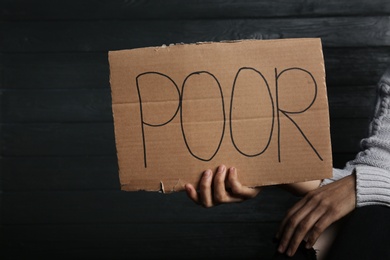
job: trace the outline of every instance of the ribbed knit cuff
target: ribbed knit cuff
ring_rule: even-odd
[[[357,203],[357,207],[372,205],[381,205],[390,206],[390,172],[380,168],[368,166],[359,165],[355,167],[356,171],[356,181]]]

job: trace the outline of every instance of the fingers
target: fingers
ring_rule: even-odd
[[[333,222],[333,220],[329,214],[325,214],[324,216],[320,218],[314,226],[313,226],[308,235],[306,246],[306,248],[310,248],[313,247],[317,240],[320,236]]]
[[[211,207],[213,206],[212,189],[211,187],[212,183],[212,172],[210,169],[205,171],[202,177],[199,185],[200,187],[200,202],[203,206],[207,207]]]
[[[214,183],[213,181],[214,191],[214,196],[217,201],[222,202],[224,202],[223,201],[227,195],[226,186],[225,188],[226,171],[226,167],[223,165],[222,165],[218,167],[217,172],[214,177]]]
[[[348,176],[340,180],[309,192],[306,196],[291,208],[282,222],[277,236],[281,239],[278,249],[279,253],[285,253],[289,256],[293,256],[302,240],[306,239],[306,248],[312,247],[323,232],[334,222],[345,216],[354,209],[356,200],[355,181],[354,176]]]
[[[231,202],[235,201],[227,194],[225,186],[226,172],[226,166],[222,165],[218,167],[217,173],[213,176],[211,169],[206,170],[203,174],[199,184],[199,190],[200,188],[199,195],[195,190],[192,185],[186,186],[187,193],[190,198],[194,201],[203,205],[204,207],[208,208],[220,203]]]
[[[281,226],[281,230],[278,232],[281,236],[280,245],[279,243],[278,251],[283,254],[287,249],[287,253],[290,257],[294,254],[296,249],[295,246],[299,245],[305,234],[301,235],[304,231],[305,227],[301,226],[299,232],[297,232],[297,228],[310,211],[311,209],[304,207],[299,202],[291,209],[290,209],[285,218],[282,222]],[[297,242],[296,240],[300,238],[302,239]]]
[[[279,240],[284,234],[284,231],[289,222],[291,225],[291,220],[290,220],[292,216],[306,204],[307,199],[305,196],[304,198],[297,202],[293,207],[289,209],[286,215],[282,221],[279,227],[279,229],[276,235],[276,236]]]
[[[189,184],[189,183],[185,185],[185,189],[188,197],[194,201],[194,202],[198,204],[199,202],[199,198],[198,193],[194,187],[192,187],[194,186],[193,185]]]
[[[198,204],[201,204],[206,207],[210,207],[213,206],[212,191],[211,185],[212,183],[212,171],[210,170],[206,170],[203,174],[199,183],[200,192],[197,191],[192,184],[189,184],[189,183],[185,185],[185,189],[188,197]]]
[[[199,191],[196,190],[193,185],[189,184],[184,185],[188,197],[192,199],[196,203],[208,208],[220,204],[225,203],[240,202],[246,199],[253,198],[260,192],[260,188],[250,188],[243,185],[239,182],[238,177],[237,170],[233,167],[228,170],[225,165],[220,165],[215,174],[209,169],[204,172],[199,182]]]
[[[303,219],[298,222],[300,223],[294,226],[289,226],[290,231],[293,231],[292,237],[288,238],[287,237],[281,242],[281,246],[286,248],[288,244],[287,253],[288,256],[293,256],[298,248],[301,242],[304,238],[308,236],[309,231],[313,229],[313,228],[324,213],[320,208],[316,207],[317,208],[312,208],[312,210],[308,212],[299,212],[302,216],[306,215]],[[296,220],[292,220],[296,223]]]
[[[226,165],[222,165],[218,167],[217,172],[214,177],[213,184],[214,191],[213,192],[214,203],[216,204],[234,202],[238,202],[242,201],[242,199],[237,197],[232,196],[227,192],[227,188],[225,184],[227,181],[227,177],[226,179],[227,174]],[[230,174],[230,169],[229,171],[229,176]]]
[[[261,189],[259,188],[251,188],[243,185],[239,182],[236,168],[232,167],[229,170],[228,180],[228,184],[231,189],[233,194],[240,197],[245,198],[253,198],[259,193]]]

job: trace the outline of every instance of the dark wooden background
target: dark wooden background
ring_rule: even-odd
[[[269,187],[257,198],[240,204],[222,205],[210,210],[194,205],[183,192],[166,195],[160,193],[120,191],[114,138],[109,79],[108,51],[183,42],[212,41],[239,39],[271,39],[305,37],[321,37],[323,42],[330,108],[332,144],[335,167],[341,167],[359,150],[359,140],[365,135],[375,96],[375,85],[390,62],[390,2],[386,0],[336,0],[318,1],[310,0],[238,1],[226,0],[210,1],[180,0],[152,1],[108,1],[1,0],[0,9],[0,118],[1,222],[0,239],[1,259],[77,259],[206,258],[228,257],[246,259],[254,258],[267,259],[273,254],[272,238],[285,211],[298,199],[278,187]]]

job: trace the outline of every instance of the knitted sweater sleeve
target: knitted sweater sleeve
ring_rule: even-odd
[[[362,151],[358,153],[354,160],[349,161],[343,169],[333,169],[333,177],[322,181],[321,186],[325,185],[356,172],[357,207],[372,205],[381,205],[390,206],[390,66],[378,83],[376,107],[374,116],[369,127],[369,136],[361,140],[361,145]]]

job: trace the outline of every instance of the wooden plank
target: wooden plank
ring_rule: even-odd
[[[21,124],[2,124],[2,136],[3,142],[0,151],[2,156],[72,156],[87,155],[91,156],[96,155],[115,155],[116,153],[113,123],[31,123]],[[368,124],[368,119],[363,118],[347,119],[338,119],[336,118],[331,120],[331,132],[334,152],[350,153],[355,152],[359,149],[359,140],[366,135]]]
[[[331,135],[332,149],[333,153],[355,153],[361,150],[360,145],[361,139],[367,137],[368,131],[369,119],[331,119],[330,128]]]
[[[356,85],[354,86],[369,85],[375,85],[386,70],[390,63],[390,48],[323,48],[324,55],[327,85],[331,87],[333,86],[338,87]]]
[[[172,222],[163,224],[153,223],[140,224],[136,223],[119,224],[47,225],[4,225],[2,232],[5,239],[1,244],[4,248],[2,252],[5,259],[25,259],[29,258],[46,259],[185,259],[234,259],[270,259],[275,249],[276,244],[272,240],[278,228],[278,222],[262,223],[258,222],[240,223],[176,223]]]
[[[20,123],[24,122],[45,123],[70,122],[113,122],[111,99],[111,93],[109,89],[44,89],[32,90],[29,89],[25,90],[2,90],[2,121],[8,123]],[[375,104],[376,86],[348,86],[344,87],[328,87],[328,93],[329,107],[332,118],[366,118],[372,116],[372,110]]]
[[[3,53],[0,62],[0,66],[3,70],[2,88],[11,89],[89,89],[94,88],[105,89],[109,89],[109,68],[107,52],[88,52],[84,53],[71,53]],[[327,85],[330,87],[335,86],[339,87],[348,86],[375,85],[390,62],[390,47],[383,48],[324,48],[324,54]]]
[[[107,52],[88,52],[86,53],[3,53],[0,63],[3,68],[3,88],[12,89],[81,89],[101,88],[110,89],[109,78],[109,69],[108,56]]]
[[[254,19],[220,20],[216,19],[204,20],[166,20],[144,21],[45,21],[23,22],[0,22],[0,49],[4,52],[47,52],[100,51],[115,50],[175,43],[191,43],[196,42],[247,39],[273,39],[307,37],[321,37],[324,47],[349,47],[390,46],[390,37],[388,25],[390,21],[390,16],[374,16],[372,17],[334,17],[298,19],[294,18],[278,19]]]
[[[92,122],[113,122],[111,99],[111,93],[109,89],[44,89],[29,89],[25,90],[2,90],[3,104],[3,122]]]
[[[373,115],[376,102],[376,95],[377,86],[375,85],[373,86],[359,86],[333,87],[331,86],[327,88],[328,95],[329,111],[331,119],[354,118],[371,118]]]
[[[347,162],[354,159],[357,153],[357,152],[353,153],[333,153],[333,166],[334,168],[338,168],[340,169],[344,168]]]
[[[32,2],[27,0],[21,1],[9,1],[2,1],[2,6],[0,16],[0,20],[82,20],[121,19],[125,20],[142,19],[198,19],[221,18],[238,18],[306,16],[310,17],[317,16],[362,15],[381,15],[390,13],[390,6],[388,1],[378,0],[365,1],[361,0],[352,2],[346,0],[342,1],[332,0],[324,1],[308,0],[284,1],[286,0],[266,1],[253,1],[219,0],[215,1],[197,0],[187,0],[185,3],[173,0],[169,0],[162,2],[157,0],[147,1],[131,1],[121,0],[117,1],[107,0],[97,2],[91,1],[59,1],[41,0]]]
[[[6,88],[0,95],[0,118],[2,131],[0,152],[1,182],[1,226],[0,259],[15,259],[31,257],[54,259],[87,258],[168,258],[220,258],[270,258],[273,251],[272,237],[285,211],[297,198],[278,189],[267,189],[259,197],[241,204],[225,205],[207,210],[195,205],[182,193],[167,195],[146,192],[126,193],[119,191],[113,130],[109,100],[109,76],[106,50],[184,42],[249,38],[323,37],[325,47],[324,51],[331,106],[333,151],[336,156],[335,164],[341,164],[358,150],[358,142],[366,131],[368,111],[361,111],[372,104],[372,88],[390,61],[389,1],[352,2],[344,1],[289,1],[279,0],[272,3],[235,1],[215,1],[211,3],[192,0],[183,5],[169,0],[162,3],[151,1],[105,1],[100,4],[71,1],[56,3],[46,0],[35,2],[6,0],[6,8],[0,8],[0,50],[0,88]],[[361,119],[346,120],[342,117],[362,117]],[[257,17],[270,17],[270,19],[252,19]],[[240,18],[236,20],[222,20],[227,18]],[[275,14],[284,19],[275,19]]]
[[[2,135],[3,143],[0,149],[2,155],[17,156],[54,156],[71,155],[75,156],[80,155],[116,155],[114,131],[113,123],[75,123],[65,124],[59,123],[49,124],[41,123],[43,124],[32,123],[30,124],[2,124]]]
[[[4,157],[0,158],[0,167],[1,171],[0,180],[2,191],[6,192],[9,191],[15,192],[20,191],[96,191],[109,190],[116,191],[120,189],[120,185],[117,162],[117,158],[114,154],[113,156],[77,156],[45,157]],[[334,167],[342,168],[348,160],[353,159],[356,153],[333,153],[333,160]]]
[[[2,224],[23,225],[54,224],[91,224],[114,223],[118,224],[131,223],[187,223],[248,222],[279,221],[284,216],[286,209],[292,205],[298,198],[279,188],[273,187],[268,187],[256,198],[239,203],[222,205],[209,209],[197,205],[182,192],[168,194],[141,191],[137,192],[111,191],[75,191],[19,192],[3,192],[2,197]]]
[[[0,89],[4,88],[3,84],[4,80],[4,58],[3,53],[0,52]]]
[[[80,156],[58,157],[0,157],[1,177],[2,191],[54,191],[77,190],[81,191],[104,190],[119,190],[120,186],[117,161],[117,156]]]

